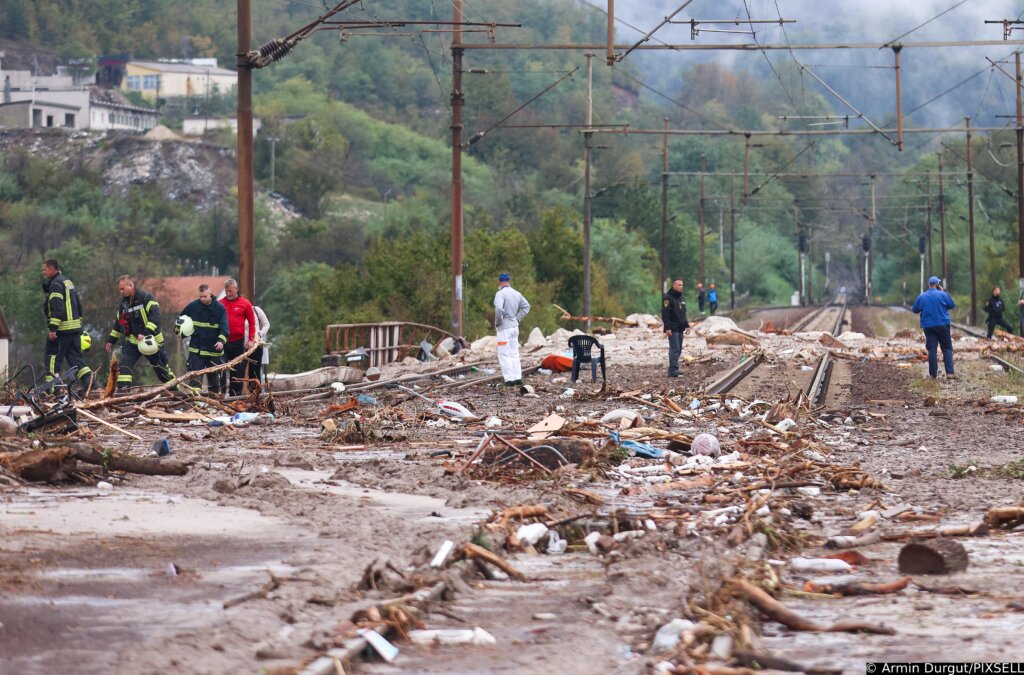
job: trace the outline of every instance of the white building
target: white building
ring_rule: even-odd
[[[0,382],[4,382],[10,377],[9,346],[11,334],[3,314],[2,308],[0,308]]]
[[[183,119],[182,133],[186,135],[202,135],[211,131],[223,128],[230,128],[233,132],[237,134],[237,117],[215,117],[194,116]],[[254,118],[253,123],[253,129],[254,135],[259,132],[262,126],[262,121],[258,118]]]

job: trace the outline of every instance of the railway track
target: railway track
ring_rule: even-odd
[[[840,333],[847,310],[846,297],[840,296],[834,302],[820,307],[801,319],[794,327],[794,332],[815,331],[824,331],[836,336]],[[708,394],[725,394],[733,389],[764,363],[765,357],[764,352],[758,352],[746,358],[728,371],[706,388]],[[814,369],[810,382],[804,390],[812,405],[820,405],[826,398],[834,364],[834,359],[827,351],[818,361]]]

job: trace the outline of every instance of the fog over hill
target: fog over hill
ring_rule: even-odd
[[[796,19],[783,30],[777,25],[754,25],[758,44],[845,42],[889,42],[945,11],[952,10],[906,36],[904,42],[937,41],[1002,40],[1003,26],[983,23],[987,20],[1016,19],[1024,7],[1010,0],[968,0],[957,7],[957,0],[822,2],[818,0],[728,0],[724,2],[694,0],[674,19]],[[993,70],[984,58],[1009,59],[1012,72],[1012,54],[1017,45],[1011,43],[996,46],[949,48],[909,49],[902,52],[903,108],[911,124],[922,126],[950,126],[962,124],[964,115],[970,115],[977,125],[1003,126],[1007,121],[993,116],[1014,113],[1014,89],[1012,80]],[[895,115],[893,52],[885,50],[768,51],[767,56],[778,73],[799,72],[793,57],[811,69],[873,120],[882,121]],[[712,60],[776,79],[762,53],[720,52],[650,52],[630,55],[644,65],[647,77],[674,91],[680,87],[679,73],[687,63]],[[680,0],[622,0],[616,5],[618,42],[636,40],[681,6]],[[666,25],[651,40],[683,44],[752,42],[752,35],[704,32],[691,41],[690,26]],[[801,87],[815,87],[824,92],[807,73],[786,88],[794,100],[799,99]],[[973,74],[971,81],[915,112],[917,107]],[[750,30],[750,24],[716,26],[728,30]],[[839,100],[826,94],[837,111],[849,112]],[[604,7],[601,0],[575,1]],[[1014,32],[1013,39],[1024,39],[1024,29]]]

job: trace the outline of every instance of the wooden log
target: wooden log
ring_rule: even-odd
[[[809,593],[818,593],[849,596],[889,594],[897,592],[907,587],[912,580],[911,576],[906,576],[892,582],[886,583],[853,582],[837,583],[816,583],[808,580],[804,585],[803,590]]]
[[[745,599],[757,608],[770,619],[794,630],[813,632],[860,632],[889,635],[895,634],[895,630],[889,627],[853,621],[841,622],[828,627],[818,624],[796,613],[755,585],[740,579],[731,578],[726,581],[733,589],[734,594]]]
[[[145,475],[169,475],[182,476],[188,472],[188,465],[181,461],[156,458],[146,458],[112,452],[105,450],[99,451],[94,447],[79,444],[67,447],[76,459],[93,464],[103,466],[107,469]]]
[[[47,448],[30,450],[19,453],[0,453],[0,465],[16,476],[28,481],[39,482],[52,482],[66,480],[76,468],[76,462],[73,452],[68,448]]]
[[[280,585],[280,581],[278,577],[268,570],[270,578],[266,583],[257,590],[232,598],[225,600],[222,605],[223,609],[228,609],[253,599],[266,598],[272,591],[277,589]]]
[[[969,563],[967,551],[960,543],[954,540],[945,538],[937,538],[930,541],[912,542],[905,545],[900,551],[898,558],[899,571],[905,574],[948,574],[966,569]]]
[[[1024,506],[1011,506],[1007,507],[999,507],[991,509],[986,513],[985,522],[990,528],[1002,528],[1011,529],[1024,522]]]
[[[130,437],[136,440],[142,441],[143,439],[139,436],[115,424],[108,422],[86,410],[79,409],[78,412],[87,418]]]
[[[482,547],[472,543],[468,542],[463,545],[463,553],[467,559],[480,559],[497,567],[510,577],[519,581],[529,581],[526,576],[505,560],[496,554]]]

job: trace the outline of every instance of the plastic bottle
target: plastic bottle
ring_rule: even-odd
[[[820,558],[808,558],[798,557],[790,559],[790,566],[794,571],[801,572],[839,572],[848,573],[854,569],[848,563],[840,559]]]

